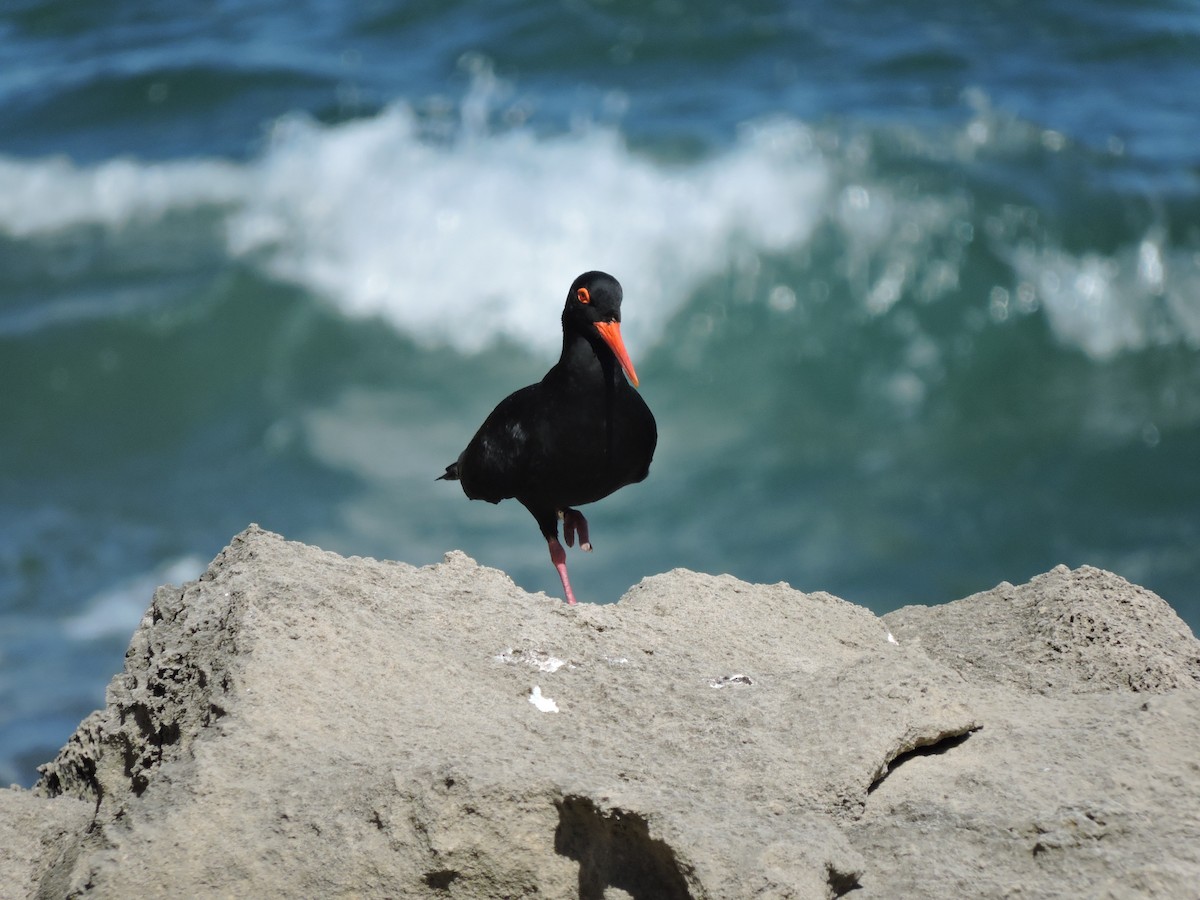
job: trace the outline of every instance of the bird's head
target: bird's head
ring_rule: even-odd
[[[597,271],[590,271],[579,276],[572,284],[567,297],[563,315],[564,328],[573,329],[581,333],[597,335],[612,352],[632,385],[636,387],[639,383],[635,370],[624,345],[620,329],[621,314],[620,310],[623,294],[620,283],[613,276]]]

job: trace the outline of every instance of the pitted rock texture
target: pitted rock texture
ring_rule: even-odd
[[[943,607],[903,609],[882,619],[836,597],[678,570],[643,581],[615,605],[567,607],[455,552],[431,567],[345,558],[250,527],[219,555],[197,583],[158,590],[107,698],[44,771],[36,792],[0,791],[0,826],[43,836],[0,859],[0,878],[13,896],[176,897],[248,896],[694,898],[791,897],[1131,896],[1200,882],[1200,663],[1196,642],[1163,600],[1106,572],[1062,569]]]

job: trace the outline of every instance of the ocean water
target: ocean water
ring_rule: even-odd
[[[907,603],[940,603],[1064,564],[1105,566],[1160,593],[1197,630],[1200,617],[1200,10],[1191,2],[782,3],[454,2],[215,0],[188,14],[115,0],[9,0],[0,7],[0,781],[27,784],[102,696],[155,585],[188,581],[248,522],[340,552],[429,564],[456,547],[534,590],[561,590],[536,526],[520,505],[469,503],[456,485],[434,482],[499,398],[540,376],[557,355],[560,305],[575,274],[599,267],[623,281],[626,340],[661,432],[651,478],[588,509],[596,552],[568,554],[580,599],[609,603],[644,576],[680,566],[834,593],[882,612]]]

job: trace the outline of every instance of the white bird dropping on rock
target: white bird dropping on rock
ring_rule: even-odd
[[[539,686],[535,685],[532,689],[528,699],[538,710],[545,712],[559,712],[559,708],[553,699],[543,696]]]

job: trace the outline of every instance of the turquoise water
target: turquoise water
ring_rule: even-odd
[[[588,510],[596,552],[568,557],[580,599],[609,603],[643,576],[680,566],[835,593],[881,612],[908,603],[939,603],[1065,564],[1105,566],[1162,594],[1196,630],[1200,619],[1200,10],[1192,3],[778,4],[214,2],[196,17],[130,3],[17,0],[0,9],[0,779],[27,783],[102,695],[155,584],[188,580],[247,522],[341,552],[430,564],[453,547],[509,572],[524,588],[558,594],[558,581],[533,521],[519,505],[468,503],[456,485],[433,482],[502,395],[540,377],[555,357],[562,299],[575,274],[600,267],[623,281],[626,340],[662,435],[651,477]]]

